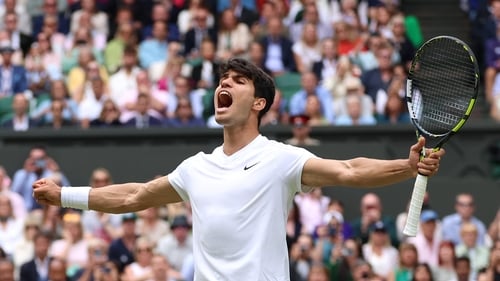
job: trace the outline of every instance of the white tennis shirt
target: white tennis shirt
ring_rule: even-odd
[[[193,215],[193,246],[196,281],[213,280],[250,280],[254,281],[271,280],[289,280],[289,267],[285,227],[288,213],[295,193],[301,191],[301,175],[304,164],[307,160],[316,156],[304,149],[273,141],[259,135],[256,139],[230,157],[224,154],[220,145],[211,154],[199,153],[183,161],[167,178],[183,199],[191,203]]]

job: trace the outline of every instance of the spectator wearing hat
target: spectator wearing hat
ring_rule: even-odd
[[[35,251],[34,246],[34,238],[40,230],[41,224],[41,216],[35,212],[31,212],[23,221],[23,234],[20,240],[15,244],[13,252],[13,260],[17,270],[23,264],[34,258]]]
[[[395,271],[398,266],[398,262],[399,252],[395,247],[391,245],[390,238],[388,231],[388,226],[382,221],[377,221],[369,227],[369,238],[368,242],[362,245],[362,249],[363,255],[366,261],[369,262],[373,269],[375,274],[385,279],[393,272]]]
[[[26,70],[23,65],[13,65],[12,56],[15,51],[9,43],[4,45],[0,46],[0,52],[2,59],[2,64],[0,67],[0,97],[7,96],[11,96],[26,91],[28,87],[27,79]]]
[[[122,224],[121,228],[122,232],[121,237],[114,239],[110,244],[108,251],[108,256],[109,260],[114,260],[118,262],[118,271],[123,272],[124,268],[128,265],[135,261],[134,253],[135,251],[135,246],[138,236],[136,233],[136,225],[137,215],[134,213],[126,213],[121,215],[121,220]]]
[[[180,215],[173,218],[171,225],[171,232],[159,240],[156,248],[157,252],[166,257],[172,268],[178,271],[182,270],[184,262],[189,256],[193,254],[193,244],[191,230],[191,225],[185,215]]]
[[[309,124],[309,117],[306,115],[294,115],[290,117],[290,123],[292,126],[292,131],[293,137],[286,140],[286,143],[291,145],[298,146],[316,146],[320,144],[320,141],[316,139],[310,137],[311,128]]]
[[[414,244],[418,251],[419,262],[425,262],[434,267],[438,266],[438,260],[439,246],[442,240],[440,231],[438,214],[433,210],[423,210],[421,214],[420,221],[420,226],[419,231],[415,237],[409,237],[407,240],[408,243]]]

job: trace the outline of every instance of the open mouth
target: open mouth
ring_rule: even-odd
[[[232,96],[226,91],[222,91],[218,93],[218,98],[217,102],[218,108],[226,108],[230,107],[233,101]]]

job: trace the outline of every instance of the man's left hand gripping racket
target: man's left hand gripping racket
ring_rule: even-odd
[[[462,127],[470,115],[475,103],[478,94],[479,70],[475,56],[467,44],[456,38],[449,36],[438,36],[429,40],[416,52],[410,68],[407,83],[407,104],[412,122],[416,129],[417,137],[422,136],[426,137],[426,145],[437,151]],[[419,174],[416,179],[410,203],[408,215],[403,234],[410,236],[415,236],[419,225],[421,209],[427,185],[427,177]],[[423,148],[421,158],[425,157],[425,148]]]

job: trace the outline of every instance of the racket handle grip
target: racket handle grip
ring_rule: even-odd
[[[407,218],[403,232],[403,234],[413,237],[416,236],[418,228],[420,221],[420,216],[424,198],[426,190],[428,177],[419,174],[416,179],[413,190],[412,194],[408,213]]]

